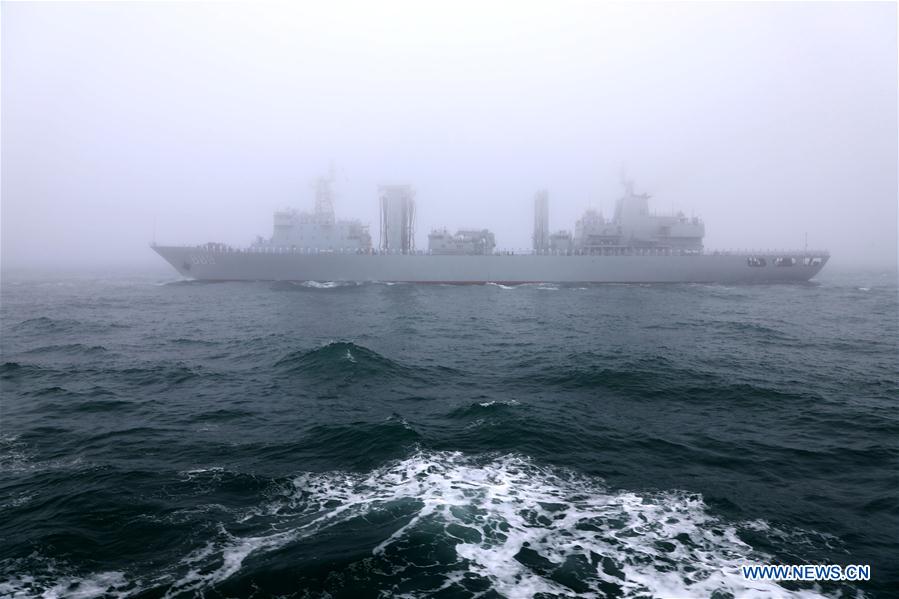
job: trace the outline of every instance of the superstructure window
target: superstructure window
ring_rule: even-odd
[[[779,267],[794,266],[796,263],[796,259],[792,257],[779,257],[774,259],[774,265]]]
[[[753,267],[764,267],[768,264],[765,259],[761,257],[755,257],[751,256],[747,258],[747,262],[748,266]]]

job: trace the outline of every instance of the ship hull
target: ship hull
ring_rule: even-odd
[[[167,261],[184,277],[208,281],[237,281],[241,280],[391,282],[471,284],[492,282],[502,284],[543,283],[731,283],[798,282],[808,281],[821,270],[829,257],[823,253],[791,252],[771,254],[632,255],[603,256],[595,255],[570,256],[562,255],[383,255],[326,253],[308,254],[288,252],[274,253],[245,250],[225,250],[186,246],[154,246],[154,250]],[[749,264],[760,257],[764,257],[764,266]]]

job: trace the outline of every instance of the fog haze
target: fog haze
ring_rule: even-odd
[[[160,264],[147,244],[220,241],[240,246],[271,233],[272,211],[284,207],[312,209],[314,179],[335,165],[338,218],[356,217],[370,224],[374,243],[378,243],[377,184],[410,182],[418,192],[417,247],[424,248],[431,227],[487,227],[495,232],[499,248],[530,248],[534,192],[549,189],[551,229],[571,229],[584,208],[594,207],[611,216],[623,167],[657,211],[681,210],[705,219],[707,249],[800,247],[829,248],[835,263],[895,267],[897,256],[897,55],[895,3],[668,3],[608,4],[547,2],[539,5],[465,3],[205,4],[138,3],[2,4],[2,266]]]

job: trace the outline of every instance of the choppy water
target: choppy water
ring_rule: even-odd
[[[542,597],[752,596],[891,596],[899,586],[899,383],[897,379],[897,288],[895,274],[824,272],[818,284],[767,286],[438,286],[172,282],[159,275],[121,277],[5,275],[2,287],[2,423],[0,427],[0,596],[338,596]],[[871,563],[875,580],[865,585],[749,583],[737,572],[741,563]]]

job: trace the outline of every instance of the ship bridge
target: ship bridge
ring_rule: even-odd
[[[371,237],[367,226],[356,220],[337,220],[334,212],[333,175],[319,178],[315,183],[315,202],[313,212],[299,211],[292,209],[281,210],[274,213],[272,237],[268,240],[258,239],[253,245],[263,249],[268,248],[315,250],[320,251],[370,251],[372,246]]]

